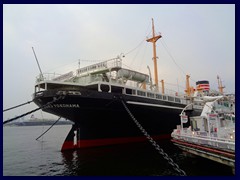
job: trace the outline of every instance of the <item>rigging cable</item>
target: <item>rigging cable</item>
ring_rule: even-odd
[[[141,47],[140,45],[134,57],[133,58],[131,63],[130,65],[131,67],[134,62],[139,53],[141,49],[140,47]]]
[[[29,101],[25,103],[22,103],[22,104],[9,108],[8,108],[4,110],[3,111],[3,112],[14,109],[16,108],[30,103],[34,101]]]
[[[145,55],[146,54],[147,42],[144,47],[144,49],[142,57],[140,61],[140,64],[139,71],[141,71],[144,59],[145,59],[145,63],[146,62]]]
[[[161,42],[167,52],[175,64],[181,71],[184,75],[186,75],[185,71],[177,64],[174,58],[171,54],[169,50],[168,49],[170,48],[168,48],[166,43],[164,39],[163,37]],[[197,82],[195,80],[190,77],[190,78],[193,82]]]
[[[123,55],[126,55],[132,52],[138,48],[138,47],[142,45],[142,44],[145,40],[144,38],[137,46],[128,52]]]
[[[167,45],[166,44],[164,39],[162,37],[162,41],[161,42],[168,54],[171,58],[172,60],[175,64],[181,71],[185,76],[186,74],[182,68],[178,65],[173,57],[168,49]]]
[[[126,53],[123,55],[126,55],[132,52],[138,48],[145,40],[146,42],[146,39],[143,39],[137,46]],[[150,22],[145,32],[145,34],[148,32],[151,24]],[[147,36],[151,33],[149,32]]]

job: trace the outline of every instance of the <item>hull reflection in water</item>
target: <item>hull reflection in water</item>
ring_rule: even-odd
[[[63,142],[66,135],[71,128],[69,125],[64,125],[60,126],[55,126],[38,141],[34,140],[48,127],[35,126],[17,127],[3,127],[3,175],[6,176],[56,176],[54,175],[61,176],[112,176],[166,176],[177,175],[167,163],[148,142],[144,143],[140,143],[102,147],[88,148],[75,151],[68,151],[62,152],[59,150]],[[180,150],[168,141],[159,142],[159,144],[170,157],[185,171],[188,176],[215,175],[232,175],[231,169],[226,166],[206,160],[202,158],[192,158],[184,156]]]

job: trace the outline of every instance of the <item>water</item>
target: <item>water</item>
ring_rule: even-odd
[[[91,148],[74,151],[68,151],[63,153],[60,151],[62,143],[71,127],[70,125],[59,125],[54,127],[38,141],[34,140],[48,128],[48,126],[3,127],[3,175],[6,176],[175,176],[177,174],[167,162],[157,152],[148,142],[128,145],[121,145],[105,147]],[[170,157],[185,171],[188,176],[207,176],[211,175],[220,176],[233,176],[231,169],[227,166],[202,158],[185,156],[180,150],[169,142],[158,143]]]

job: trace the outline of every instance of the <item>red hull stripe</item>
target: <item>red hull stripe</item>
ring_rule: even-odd
[[[176,143],[179,144],[186,145],[187,147],[191,147],[204,150],[210,152],[224,155],[225,156],[232,157],[230,158],[235,158],[235,154],[228,152],[212,148],[206,147],[199,145],[194,144],[185,142],[178,140],[172,139],[171,141]]]
[[[62,151],[64,150],[82,148],[95,147],[100,146],[104,146],[118,144],[130,143],[137,142],[143,142],[147,140],[146,137],[142,136],[143,137],[134,137],[116,138],[101,139],[83,140],[79,140],[75,146],[73,142],[74,141],[66,141],[64,142],[62,147]],[[168,134],[164,135],[152,136],[153,139],[156,140],[166,139],[170,139],[170,134]]]

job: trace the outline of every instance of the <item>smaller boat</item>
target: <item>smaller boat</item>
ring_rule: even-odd
[[[177,125],[177,129],[174,129],[170,136],[172,137],[171,141],[182,150],[195,155],[210,159],[217,162],[230,166],[235,174],[235,96],[221,96],[214,100],[215,101],[207,102],[205,105],[200,116],[189,117],[185,115],[185,109],[180,115],[181,125]],[[190,127],[184,127],[184,124],[188,122],[190,119]]]

